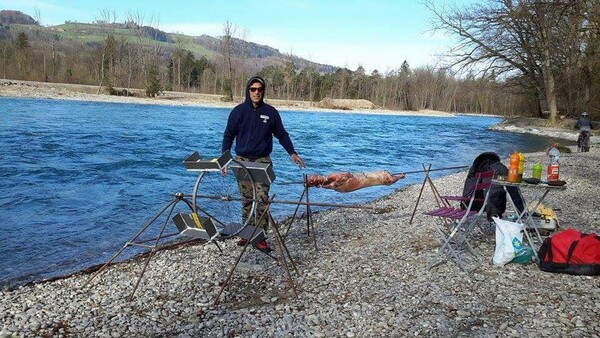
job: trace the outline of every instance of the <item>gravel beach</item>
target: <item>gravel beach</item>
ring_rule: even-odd
[[[284,269],[267,256],[254,250],[245,255],[219,305],[212,305],[220,285],[241,249],[232,240],[221,242],[224,252],[222,256],[214,245],[193,245],[159,252],[152,260],[133,301],[127,301],[144,261],[138,259],[112,266],[89,288],[82,289],[82,285],[91,275],[83,273],[57,280],[0,291],[0,337],[22,336],[189,337],[241,336],[246,337],[281,336],[340,337],[427,336],[553,336],[594,337],[600,334],[600,278],[541,272],[535,264],[510,264],[498,268],[491,264],[494,247],[494,238],[479,233],[472,242],[482,261],[468,274],[450,262],[428,269],[435,256],[438,240],[434,224],[437,220],[421,213],[436,206],[430,189],[426,186],[413,223],[409,222],[421,185],[404,187],[393,194],[370,203],[380,211],[340,209],[317,213],[314,218],[319,251],[315,250],[305,231],[305,222],[294,224],[286,241],[300,272],[293,275],[298,291],[298,298],[289,290]],[[598,183],[600,179],[600,151],[595,147],[588,153],[561,154],[561,179],[567,181],[567,190],[549,194],[544,205],[556,208],[562,229],[571,227],[582,231],[600,233],[600,204]],[[433,181],[442,194],[454,194],[461,190],[467,172],[460,172]],[[544,153],[525,154],[527,174],[534,159],[543,159]]]

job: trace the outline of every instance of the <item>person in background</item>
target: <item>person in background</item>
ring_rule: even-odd
[[[290,156],[291,161],[301,168],[305,167],[304,161],[297,153],[289,136],[283,125],[279,112],[272,106],[264,102],[266,86],[264,79],[255,75],[248,80],[245,93],[245,101],[237,106],[230,112],[226,128],[223,135],[222,148],[222,153],[230,152],[234,139],[236,143],[235,148],[236,160],[264,163],[271,163],[270,155],[273,148],[273,135],[277,138],[279,142]],[[263,216],[254,225],[261,227],[266,231],[268,224],[268,217],[264,215],[265,203],[259,202],[257,206],[257,217]],[[268,199],[270,185],[265,183],[255,183],[258,201],[264,201]],[[250,182],[238,182],[238,186],[243,199],[252,199],[252,187]],[[251,202],[243,202],[242,217],[244,221],[250,216]],[[271,249],[266,241],[260,241],[255,248],[270,253]],[[237,245],[245,245],[247,240],[241,239]],[[226,167],[221,174],[226,175]]]
[[[579,128],[578,145],[579,149],[585,152],[589,151],[589,141],[591,129],[593,129],[592,124],[588,117],[588,112],[582,112],[580,117],[575,124],[575,129]]]

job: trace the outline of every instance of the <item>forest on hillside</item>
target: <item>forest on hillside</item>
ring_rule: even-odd
[[[80,39],[87,31],[69,32],[70,26],[42,27],[27,15],[13,11],[1,11],[0,16],[0,76],[9,79],[89,84],[113,94],[127,93],[129,88],[143,88],[150,97],[164,90],[171,90],[219,94],[227,101],[242,95],[246,79],[253,74],[262,75],[268,82],[267,98],[318,101],[326,97],[370,100],[381,108],[403,110],[430,109],[455,112],[531,116],[549,116],[551,121],[560,116],[577,116],[582,111],[588,111],[594,119],[600,116],[600,0],[483,0],[468,6],[438,7],[433,0],[423,2],[435,17],[433,29],[445,32],[453,40],[453,47],[443,58],[445,64],[413,68],[405,61],[398,60],[399,68],[382,72],[375,70],[368,75],[362,66],[355,70],[330,67],[331,71],[323,71],[293,55],[277,60],[268,48],[259,53],[249,48],[231,22],[224,23],[222,36],[215,39],[214,51],[199,50],[192,37],[165,33],[144,22],[142,17],[131,16],[119,24],[108,11],[94,25],[102,34],[86,39]]]

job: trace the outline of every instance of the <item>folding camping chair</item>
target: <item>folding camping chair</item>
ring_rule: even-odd
[[[436,224],[438,232],[441,236],[441,245],[437,256],[441,256],[441,260],[430,265],[431,268],[440,264],[449,259],[454,260],[461,270],[465,271],[468,256],[465,254],[469,254],[478,262],[478,258],[472,246],[468,240],[473,230],[478,224],[479,220],[485,212],[486,206],[491,185],[491,181],[494,175],[494,171],[486,171],[476,174],[473,189],[469,197],[459,196],[440,196],[446,201],[443,205],[436,209],[425,213],[427,215],[437,217],[441,219],[440,223]],[[449,201],[458,201],[462,204],[457,207],[452,207]],[[481,193],[484,196],[482,201],[478,200]],[[478,211],[475,205],[479,207]]]

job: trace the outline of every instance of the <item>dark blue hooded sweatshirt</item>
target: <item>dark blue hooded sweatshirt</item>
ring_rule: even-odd
[[[273,144],[273,136],[275,136],[290,156],[295,153],[294,147],[288,134],[284,128],[279,112],[271,105],[264,103],[264,97],[266,90],[265,81],[260,77],[256,76],[249,79],[247,83],[245,93],[246,93],[245,102],[238,105],[232,110],[229,116],[226,128],[223,135],[222,149],[222,153],[230,151],[235,138],[236,141],[235,152],[237,155],[254,159],[271,155]],[[254,107],[250,98],[249,88],[251,84],[256,82],[261,83],[264,89],[262,98],[257,107]]]

